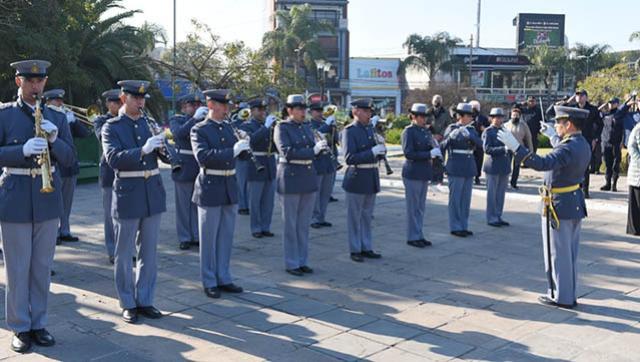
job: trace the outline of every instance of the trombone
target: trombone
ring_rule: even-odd
[[[77,120],[86,125],[92,127],[94,126],[94,121],[101,113],[99,106],[94,104],[86,108],[79,107],[73,105],[63,104],[62,108],[63,112],[67,110],[73,113]]]

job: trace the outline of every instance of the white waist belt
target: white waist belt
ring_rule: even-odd
[[[373,168],[377,168],[378,166],[378,164],[376,163],[372,163],[368,164],[359,164],[354,166],[357,168],[368,169]]]
[[[275,153],[268,154],[270,153],[266,152],[256,152],[252,151],[253,155],[256,156],[275,156]]]
[[[192,150],[184,149],[180,149],[177,151],[181,154],[188,155],[194,155],[194,152]]]
[[[458,149],[454,149],[450,152],[458,154],[473,154],[473,150],[466,150]]]
[[[119,178],[144,178],[146,179],[152,176],[159,175],[160,173],[159,169],[157,168],[155,169],[139,171],[117,171],[116,169],[116,173]]]
[[[278,161],[281,163],[285,163],[299,165],[311,165],[313,161],[309,160],[291,160],[287,161],[287,160],[283,158]]]
[[[35,177],[36,175],[40,175],[43,173],[42,172],[41,168],[19,168],[7,167],[3,167],[2,169],[4,173],[14,175],[32,176]],[[54,173],[56,169],[55,170],[55,166],[51,166],[51,172]]]
[[[236,173],[235,169],[226,170],[210,169],[203,169],[203,170],[206,175],[221,176],[232,176]]]

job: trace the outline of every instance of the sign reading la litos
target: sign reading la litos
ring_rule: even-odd
[[[377,78],[390,79],[394,77],[394,72],[389,70],[384,70],[377,68],[368,68],[370,69],[357,68],[356,70],[357,74],[357,78],[363,79],[370,78],[376,79]]]

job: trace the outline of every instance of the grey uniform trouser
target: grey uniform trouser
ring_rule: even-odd
[[[116,241],[115,258],[115,282],[120,304],[123,309],[128,309],[139,307],[152,306],[154,296],[157,274],[157,245],[161,218],[161,214],[156,214],[149,217],[128,219],[114,219]],[[135,250],[136,256],[135,281],[132,270],[132,259]]]
[[[359,194],[346,192],[348,234],[350,251],[352,253],[359,253],[372,250],[372,241],[371,224],[375,202],[376,194]]]
[[[197,205],[191,201],[194,189],[194,182],[180,182],[176,181],[174,187],[175,192],[176,214],[176,227],[178,239],[179,242],[199,241],[198,232],[198,216]]]
[[[236,162],[236,177],[238,189],[238,209],[249,209],[249,194],[247,182],[248,170],[249,165],[248,162],[250,161],[238,160]]]
[[[487,223],[498,223],[502,221],[502,217],[508,180],[509,180],[509,175],[490,174],[486,174],[487,192],[487,198],[486,215]]]
[[[460,177],[448,176],[449,186],[449,196],[448,207],[450,231],[463,231],[468,230],[468,221],[470,210],[471,199],[473,183],[473,177]]]
[[[414,180],[403,178],[403,182],[405,187],[406,211],[407,229],[407,241],[415,241],[425,239],[422,231],[423,225],[428,187],[428,181]]]
[[[276,183],[275,178],[274,180],[258,181],[248,181],[251,233],[270,232],[275,199]]]
[[[552,276],[553,282],[555,286],[554,299],[557,303],[571,305],[576,301],[577,271],[577,262],[581,225],[581,219],[561,219],[560,224],[558,229],[551,229],[551,258],[553,271]],[[545,271],[548,273],[546,219],[542,217],[543,253],[544,251]],[[547,292],[549,297],[551,297],[551,289],[549,288]]]
[[[297,194],[281,194],[280,197],[282,208],[282,214],[284,227],[283,238],[285,265],[286,269],[296,269],[302,266],[307,266],[308,256],[309,232],[311,216],[316,196],[316,192],[311,193]]]
[[[113,219],[111,214],[112,206],[112,194],[113,190],[112,187],[103,187],[101,188],[103,204],[104,220],[104,235],[105,245],[107,252],[109,256],[115,256],[115,240]]]
[[[37,223],[20,223],[0,222],[3,243],[4,265],[6,280],[5,303],[6,321],[10,330],[14,332],[26,332],[30,330],[45,328],[47,321],[47,305],[50,283],[50,272],[53,260],[59,218]]]
[[[200,245],[200,261],[202,282],[204,288],[211,288],[232,283],[232,278],[230,272],[230,259],[232,251],[234,227],[237,208],[237,204],[214,207],[198,207],[198,214]]]
[[[312,218],[312,222],[319,223],[326,222],[325,218],[326,214],[327,207],[332,193],[335,180],[335,172],[326,174],[322,174],[317,176],[319,189],[318,190],[314,208]]]
[[[61,189],[63,204],[64,213],[60,219],[60,224],[59,228],[58,235],[62,236],[66,235],[70,235],[70,222],[69,222],[75,188],[76,187],[77,177],[76,175],[68,177],[61,177],[62,182]]]

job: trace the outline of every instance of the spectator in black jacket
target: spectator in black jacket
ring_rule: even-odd
[[[606,105],[607,111],[603,115],[603,126],[600,139],[601,143],[602,153],[604,157],[606,168],[605,178],[606,182],[601,188],[602,191],[617,191],[617,181],[619,176],[621,159],[621,145],[624,133],[624,120],[628,106],[626,104],[620,109],[618,109],[620,99],[613,97]]]
[[[528,96],[526,106],[521,108],[522,113],[521,116],[521,121],[524,121],[528,126],[531,133],[532,138],[533,142],[533,150],[534,154],[537,151],[538,145],[537,141],[541,126],[540,123],[542,120],[542,113],[540,107],[537,103],[535,96]]]

